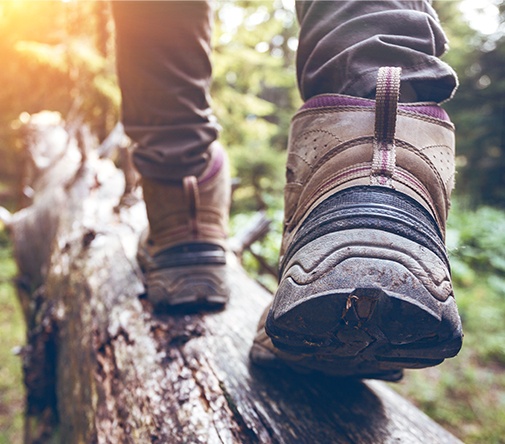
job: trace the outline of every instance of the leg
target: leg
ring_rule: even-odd
[[[203,1],[123,1],[112,3],[116,26],[117,42],[117,66],[122,95],[122,119],[127,133],[138,145],[134,155],[134,162],[143,177],[165,181],[182,179],[185,175],[201,175],[208,161],[208,148],[217,137],[217,127],[209,105],[209,90],[211,79],[210,49],[211,15],[210,5]]]
[[[444,239],[445,225],[454,176],[454,129],[445,113],[435,102],[449,98],[456,84],[456,78],[450,69],[436,58],[445,46],[445,38],[428,3],[391,1],[371,2],[352,1],[330,2],[299,2],[298,13],[302,25],[298,64],[301,95],[307,100],[292,122],[288,155],[284,230],[280,264],[280,283],[271,308],[263,320],[253,348],[252,359],[263,364],[274,356],[280,357],[295,367],[318,370],[335,375],[398,379],[403,368],[416,368],[435,365],[456,354],[461,346],[461,325],[454,300]],[[402,90],[414,102],[399,104],[402,77],[407,87]],[[379,68],[382,63],[398,65],[394,68]],[[416,102],[419,98],[434,101],[430,104]]]
[[[365,98],[374,96],[377,70],[379,66],[396,66],[402,68],[402,92],[407,96],[400,99],[405,102],[426,101],[440,102],[450,98],[457,85],[457,79],[453,70],[438,58],[447,50],[447,40],[436,15],[428,1],[418,0],[383,0],[379,1],[297,1],[297,13],[301,26],[297,65],[298,81],[302,99],[307,100],[316,95],[329,93],[344,94]]]
[[[146,274],[148,298],[156,305],[223,305],[229,296],[224,272],[227,222],[230,199],[230,190],[226,155],[216,140],[218,131],[209,103],[209,90],[211,79],[210,47],[211,25],[211,7],[206,1],[129,1],[113,3],[117,37],[118,74],[123,98],[122,104],[123,120],[127,134],[138,144],[132,156],[141,175],[150,229],[139,250],[139,260]]]

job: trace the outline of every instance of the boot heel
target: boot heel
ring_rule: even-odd
[[[156,308],[185,307],[206,307],[210,309],[217,309],[223,307],[229,299],[229,286],[226,265],[193,265],[195,266],[176,267],[153,270],[148,274],[146,283],[148,299]]]
[[[354,229],[326,234],[306,244],[293,254],[284,269],[283,277],[264,327],[276,347],[283,352],[306,355],[312,366],[319,365],[337,374],[366,374],[403,368],[421,368],[435,365],[458,353],[462,340],[461,324],[452,292],[449,273],[443,262],[437,255],[413,241],[393,233],[370,229]]]

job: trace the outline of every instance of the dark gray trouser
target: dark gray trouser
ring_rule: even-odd
[[[113,10],[116,24],[118,73],[123,99],[122,105],[123,121],[127,134],[139,144],[134,153],[134,162],[142,176],[162,180],[178,180],[187,175],[200,175],[208,161],[207,147],[216,139],[218,132],[216,122],[209,105],[209,88],[211,80],[210,45],[212,14],[210,3],[202,1],[113,1]],[[376,1],[342,0],[338,1],[300,1],[296,3],[297,15],[301,26],[297,59],[297,77],[301,96],[305,100],[322,93],[338,93],[361,97],[373,97],[377,71],[380,66],[399,66],[403,68],[402,78],[408,99],[440,102],[450,98],[458,83],[454,71],[439,58],[445,50],[447,41],[434,11],[427,0],[384,0]]]

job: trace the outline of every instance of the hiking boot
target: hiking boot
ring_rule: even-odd
[[[231,193],[227,156],[223,148],[216,142],[209,147],[210,157],[209,165],[199,177],[191,176],[184,177],[181,182],[162,182],[144,178],[142,185],[150,229],[144,233],[139,244],[138,260],[145,275],[148,299],[157,307],[167,307],[186,306],[215,308],[222,307],[230,297],[226,269],[227,230]]]
[[[341,95],[322,95],[310,99],[294,117],[290,134],[285,195],[285,224],[281,249],[279,286],[267,315],[260,324],[251,355],[253,362],[270,365],[275,357],[298,369],[317,370],[333,375],[392,380],[400,378],[402,369],[433,366],[458,353],[462,342],[461,324],[454,298],[448,259],[444,242],[446,221],[454,178],[454,129],[446,113],[435,103],[399,103],[400,68],[380,68],[375,101]]]

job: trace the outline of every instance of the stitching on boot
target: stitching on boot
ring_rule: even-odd
[[[354,179],[364,178],[370,175],[370,163],[361,163],[339,171],[337,174],[330,177],[311,194],[305,197],[302,201],[298,201],[298,205],[293,214],[286,222],[286,226],[289,231],[293,231],[295,228],[301,221],[304,214],[308,215],[312,210],[316,202],[328,193],[336,190],[341,185]]]
[[[334,157],[342,153],[346,150],[355,147],[355,146],[371,144],[373,143],[373,138],[364,136],[366,137],[355,138],[346,141],[329,149],[323,156],[319,158],[317,162],[313,166],[314,171],[319,169],[322,166],[328,161]]]
[[[446,121],[432,117],[420,114],[413,111],[409,111],[400,109],[398,109],[398,115],[403,117],[417,120],[421,121],[446,128],[450,130],[454,131],[455,128],[453,122]]]
[[[296,149],[302,153],[300,154],[296,153],[290,154],[296,156],[304,162],[308,166],[309,170],[313,171],[317,170],[317,166],[321,159],[327,156],[329,151],[330,151],[334,148],[328,148],[328,145],[332,147],[343,142],[338,136],[330,131],[321,129],[309,129],[300,134],[299,140],[296,144]],[[319,141],[318,139],[319,135],[327,140]],[[325,153],[320,147],[323,142],[325,143],[321,146],[327,151]],[[313,141],[308,140],[313,138]]]
[[[311,136],[311,135],[315,133],[315,134],[319,133],[328,135],[330,136],[338,142],[342,142],[341,137],[340,139],[337,135],[330,131],[321,129],[311,129],[304,131],[300,136],[300,138],[304,138],[303,137],[307,138]]]
[[[399,141],[397,146],[404,148],[413,153],[423,160],[424,162],[429,168],[433,173],[440,187],[443,187],[443,180],[440,173],[429,157],[422,151],[414,146],[408,143],[403,141]]]
[[[292,122],[305,117],[309,118],[313,115],[336,114],[344,112],[350,112],[369,113],[373,112],[373,108],[353,106],[343,106],[341,107],[317,109],[309,109],[297,112],[293,118]]]
[[[397,168],[395,173],[395,181],[409,188],[415,192],[425,201],[433,215],[439,225],[441,221],[437,211],[436,210],[436,206],[429,192],[422,182],[418,180],[415,176],[408,172],[408,171],[401,168]]]
[[[433,145],[428,145],[417,148],[419,151],[423,151],[428,149],[437,148],[442,148],[450,150],[452,155],[452,151],[450,147],[446,144],[435,144]]]

